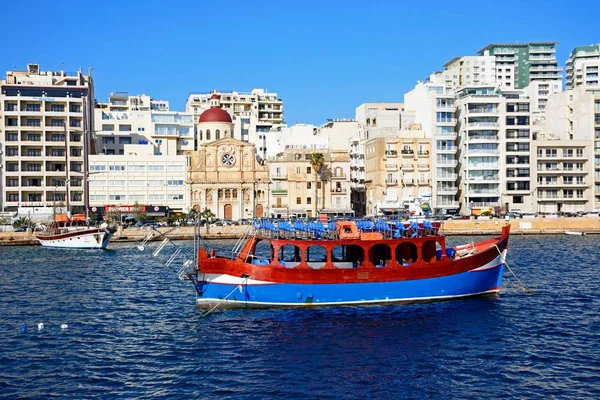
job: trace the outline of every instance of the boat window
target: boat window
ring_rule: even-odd
[[[430,240],[423,243],[421,248],[422,258],[424,261],[429,263],[432,262],[436,261],[436,243],[438,243],[434,240]]]
[[[363,248],[357,245],[337,245],[332,251],[332,261],[334,266],[338,268],[357,268],[361,265],[364,260],[364,253]]]
[[[327,253],[324,247],[319,245],[314,245],[309,247],[306,251],[306,261],[309,267],[314,268],[323,268],[326,262]]]
[[[282,246],[279,251],[279,255],[278,259],[281,265],[289,268],[297,266],[301,261],[301,251],[299,247],[292,244],[287,244]]]
[[[392,260],[391,251],[390,247],[386,244],[376,244],[369,249],[369,260],[374,266],[379,267],[383,267],[390,264]]]
[[[396,248],[396,259],[399,264],[405,266],[411,265],[417,261],[417,246],[413,243],[405,242],[400,244]]]
[[[260,240],[256,245],[252,259],[252,263],[256,265],[267,265],[272,261],[273,257],[273,247],[271,243],[267,241]]]

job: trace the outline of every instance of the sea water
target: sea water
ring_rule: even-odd
[[[190,282],[177,280],[176,271],[157,264],[149,251],[141,252],[133,244],[111,244],[110,251],[51,249],[36,246],[0,248],[0,398],[247,398],[298,399],[445,398],[478,399],[487,397],[556,398],[600,398],[600,237],[590,235],[583,237],[551,236],[512,236],[507,261],[519,278],[533,293],[524,292],[507,270],[500,297],[408,305],[272,310],[218,310],[205,318],[194,306],[194,290]],[[451,243],[463,243],[480,238],[449,238]],[[232,246],[233,242],[220,242],[223,247]]]

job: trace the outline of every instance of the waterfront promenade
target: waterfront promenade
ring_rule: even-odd
[[[548,219],[544,218],[524,219],[512,219],[508,221],[503,219],[477,220],[456,220],[444,221],[442,233],[446,235],[475,235],[500,234],[501,227],[510,222],[512,234],[563,234],[567,231],[580,231],[590,234],[600,234],[600,218],[594,217],[578,217],[576,218],[562,218]],[[242,235],[248,226],[236,226],[210,227],[208,233],[205,228],[201,229],[202,236],[206,239],[235,239]],[[25,232],[5,232],[0,234],[0,246],[11,245],[34,245],[38,244],[33,235]],[[139,241],[147,235],[148,231],[140,228],[130,228],[117,231],[111,242],[134,242]],[[173,240],[189,240],[193,238],[193,227],[178,227],[169,233],[169,237]],[[173,228],[160,228],[163,232]]]

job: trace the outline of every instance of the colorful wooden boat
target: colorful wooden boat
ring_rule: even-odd
[[[200,248],[197,255],[197,268],[187,275],[195,282],[197,293],[197,305],[202,308],[255,307],[294,307],[378,304],[442,300],[482,295],[494,295],[499,293],[509,238],[510,224],[502,228],[502,236],[452,248],[447,247],[445,237],[439,233],[440,226],[429,222],[405,224],[398,221],[343,221],[334,225],[317,222],[291,224],[284,221],[276,225],[270,221],[260,221],[255,224],[254,232],[245,235],[234,249],[231,257],[220,256],[213,250]]]

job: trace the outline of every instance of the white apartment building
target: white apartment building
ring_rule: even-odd
[[[38,64],[28,64],[26,71],[8,71],[4,80],[0,81],[0,190],[0,210],[14,211],[24,207],[51,207],[55,201],[64,202],[76,211],[83,210],[85,202],[85,186],[83,182],[85,159],[84,145],[87,141],[85,134],[93,130],[93,121],[89,118],[94,97],[92,77],[79,71],[74,73],[42,71]]]
[[[331,150],[349,150],[349,139],[357,134],[359,127],[359,123],[356,121],[349,118],[344,118],[340,119],[331,119],[326,123],[320,126],[316,135],[327,138],[328,145]]]
[[[458,193],[461,205],[461,212],[465,214],[473,213],[478,214],[486,210],[494,210],[501,205],[503,174],[503,165],[501,153],[501,131],[503,127],[503,123],[500,111],[503,107],[503,98],[496,90],[495,84],[488,86],[467,87],[458,91],[456,103],[457,131],[459,138],[459,159],[458,170],[462,181]]]
[[[186,181],[187,156],[181,155],[162,156],[154,154],[152,144],[141,144],[139,145],[125,145],[125,155],[91,155],[89,162],[90,173],[89,178],[90,205],[95,213],[96,209],[116,207],[120,209],[126,209],[137,204],[152,208],[156,207],[162,209],[166,206],[173,212],[187,212],[190,208],[189,186]]]
[[[566,64],[566,83],[567,89],[572,89],[578,86],[583,86],[592,89],[598,89],[599,85],[600,53],[600,44],[576,47],[570,54]]]
[[[405,110],[415,114],[415,121],[420,124],[426,138],[433,138],[432,151],[432,190],[431,207],[435,214],[458,211],[460,206],[457,197],[458,189],[457,182],[458,178],[457,169],[457,140],[455,110],[456,112],[454,82],[445,78],[447,71],[432,74],[425,82],[418,82],[415,88],[405,94],[404,99]]]
[[[194,116],[190,113],[169,111],[169,101],[157,101],[146,95],[131,96],[124,92],[116,92],[110,94],[108,103],[97,103],[95,109],[96,132],[95,149],[97,154],[114,155],[123,155],[125,151],[125,145],[138,144],[151,144],[153,148],[153,154],[170,156],[183,154],[183,151],[194,150]]]
[[[275,134],[276,142],[276,154],[282,153],[289,148],[327,148],[328,144],[328,138],[325,136],[319,135],[319,130],[317,126],[310,124],[296,124],[291,126],[283,128]]]
[[[260,157],[264,159],[277,154],[275,134],[285,126],[283,115],[283,100],[275,93],[270,93],[263,89],[254,89],[250,92],[226,92],[216,91],[209,93],[191,93],[186,102],[186,112],[193,113],[196,124],[201,114],[213,105],[216,99],[219,107],[229,112],[232,117],[234,128],[233,138],[254,144]],[[198,143],[206,143],[211,140],[198,138]]]

